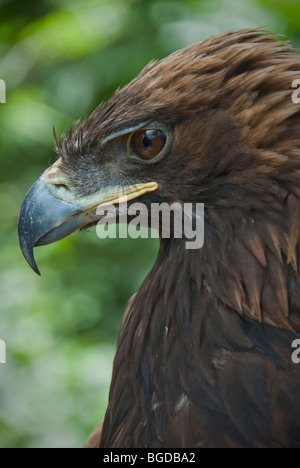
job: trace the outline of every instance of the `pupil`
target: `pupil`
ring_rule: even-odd
[[[154,129],[148,130],[144,130],[138,131],[132,134],[129,139],[128,142],[130,146],[127,148],[132,152],[131,154],[136,156],[146,161],[154,158],[161,152],[164,147],[166,143],[167,139],[165,132],[158,130]]]
[[[150,138],[146,137],[143,139],[143,143],[146,149],[147,148],[148,148],[152,146],[152,140]]]

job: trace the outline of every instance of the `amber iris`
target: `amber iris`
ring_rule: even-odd
[[[150,160],[154,158],[161,152],[164,147],[166,143],[166,135],[164,131],[153,129],[148,130],[141,130],[136,132],[132,135],[130,145],[131,145],[131,149],[135,155],[145,160]]]

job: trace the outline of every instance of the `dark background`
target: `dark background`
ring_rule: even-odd
[[[24,2],[0,0],[0,76],[7,84],[7,103],[0,105],[0,337],[7,342],[7,364],[0,364],[0,447],[80,447],[92,428],[103,418],[107,402],[111,371],[120,321],[128,299],[137,289],[154,262],[158,247],[158,240],[99,240],[94,230],[76,234],[57,244],[38,250],[36,254],[43,278],[36,277],[23,260],[17,242],[17,216],[24,196],[34,181],[56,158],[53,148],[52,124],[59,135],[65,132],[73,120],[88,114],[103,100],[109,98],[117,87],[128,82],[152,59],[159,59],[179,48],[215,34],[238,28],[263,26],[289,38],[295,46],[300,46],[300,1],[290,0],[170,0],[166,1],[100,0],[37,0]]]

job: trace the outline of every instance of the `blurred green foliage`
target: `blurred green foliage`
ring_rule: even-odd
[[[17,216],[23,199],[30,186],[56,158],[53,148],[52,124],[59,135],[65,132],[73,120],[90,113],[99,102],[110,97],[116,88],[128,82],[153,58],[158,59],[177,49],[212,35],[238,28],[264,26],[289,38],[295,45],[300,46],[300,2],[295,0],[152,0],[31,0],[25,3],[14,0],[0,0],[0,78],[5,80],[7,87],[7,104],[0,104],[0,247],[0,337],[7,343],[7,364],[0,364],[0,447],[80,447],[92,428],[103,418],[107,402],[111,371],[120,321],[127,302],[142,282],[154,261],[159,243],[154,240],[99,240],[94,231],[79,233],[59,243],[39,250],[36,257],[44,277],[36,278],[23,259],[17,242]]]

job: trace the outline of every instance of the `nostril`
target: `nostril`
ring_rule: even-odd
[[[69,193],[71,192],[70,188],[66,185],[62,184],[54,184],[56,191],[61,192]]]
[[[66,201],[72,201],[74,198],[74,193],[69,186],[60,182],[55,182],[51,181],[53,182],[47,184],[49,189],[53,194],[56,197]]]
[[[43,175],[43,178],[49,190],[55,197],[63,200],[68,202],[72,202],[76,197],[76,189],[73,183],[69,179],[66,173],[61,170],[61,163],[59,159],[57,162],[46,170]]]

